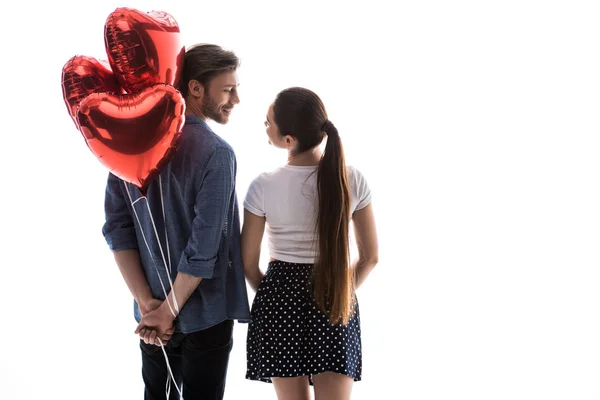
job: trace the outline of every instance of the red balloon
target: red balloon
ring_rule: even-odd
[[[154,11],[147,13],[128,8],[118,8],[106,19],[104,39],[109,62],[119,83],[129,93],[135,93],[147,87],[157,84],[162,83],[177,87],[183,66],[185,50],[181,40],[179,27],[176,21],[170,14],[160,11]]]
[[[78,129],[79,127],[77,120],[77,110],[81,101],[90,94],[98,92],[105,92],[122,93],[122,90],[117,81],[107,61],[99,60],[87,56],[79,55],[73,57],[67,61],[62,70],[62,83],[63,97],[69,113]]]
[[[120,178],[137,186],[144,196],[152,181],[169,160],[176,148],[185,121],[185,102],[180,92],[171,86],[158,84],[133,95],[115,95],[111,93],[95,93],[88,96],[81,102],[78,113],[78,119],[82,132],[89,148],[99,160],[104,165],[114,174]]]

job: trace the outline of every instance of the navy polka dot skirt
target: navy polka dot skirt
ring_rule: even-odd
[[[362,363],[360,321],[358,303],[348,325],[331,325],[326,317],[317,307],[310,287],[312,264],[298,264],[272,260],[253,301],[247,339],[247,369],[246,378],[270,383],[272,377],[287,377],[308,376],[312,385],[312,375],[328,371],[348,375],[356,381],[361,381]]]

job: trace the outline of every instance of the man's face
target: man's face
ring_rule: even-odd
[[[214,77],[205,89],[204,94],[201,100],[201,110],[204,115],[218,123],[223,124],[227,123],[233,107],[240,102],[237,89],[239,85],[236,71],[226,71]]]

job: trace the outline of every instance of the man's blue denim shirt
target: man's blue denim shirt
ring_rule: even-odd
[[[171,289],[156,235],[160,237],[164,258],[171,263],[171,277],[173,283],[178,271],[197,277],[203,278],[198,287],[182,308],[176,322],[176,332],[189,333],[210,327],[227,319],[236,319],[242,322],[248,322],[250,318],[249,306],[240,248],[240,217],[235,187],[236,171],[236,157],[230,145],[212,131],[204,121],[194,115],[186,115],[186,121],[175,154],[149,187],[146,200],[138,200],[142,195],[134,185],[127,184],[135,209],[134,213],[125,183],[111,173],[108,178],[105,201],[105,211],[106,221],[102,230],[109,247],[114,251],[138,248],[145,273],[154,298],[165,299],[160,279],[168,294]],[[134,301],[134,316],[139,323],[141,317],[138,305]],[[164,200],[164,219],[161,198]],[[155,233],[151,217],[156,227]]]

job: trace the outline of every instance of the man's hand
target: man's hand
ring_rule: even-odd
[[[152,298],[144,302],[139,302],[138,304],[140,312],[142,316],[143,317],[150,312],[155,310],[158,309],[163,302],[162,300],[154,298]]]
[[[137,327],[135,331],[146,344],[154,344],[159,345],[157,338],[159,337],[164,344],[170,339],[175,329],[174,322],[175,317],[171,312],[166,302],[161,302],[160,306],[151,311],[147,312],[145,315],[143,314],[142,320]]]
[[[165,335],[159,336],[156,331],[153,329],[147,327],[143,327],[139,332],[136,330],[140,337],[146,344],[151,344],[160,345],[160,343],[157,338],[160,338],[164,346],[169,341],[175,329],[174,324],[171,328],[166,331]],[[139,302],[138,304],[140,312],[143,318],[149,313],[158,309],[163,303],[163,301],[159,299],[151,298],[144,302]]]
[[[168,329],[163,336],[159,336],[156,330],[146,327],[141,328],[139,332],[140,339],[144,341],[144,343],[149,344],[153,344],[160,347],[162,341],[162,345],[166,345],[171,338],[175,330],[175,326],[173,324],[172,328]]]
[[[179,271],[173,285],[172,293],[170,293],[167,300],[163,301],[157,309],[153,310],[142,316],[142,320],[135,331],[147,344],[159,344],[155,337],[159,337],[164,342],[170,338],[174,331],[173,323],[176,316],[172,314],[168,302],[174,303],[173,299],[176,298],[180,309],[183,308],[189,298],[201,282],[202,278],[189,275]],[[149,300],[145,303],[152,304],[156,304]]]

